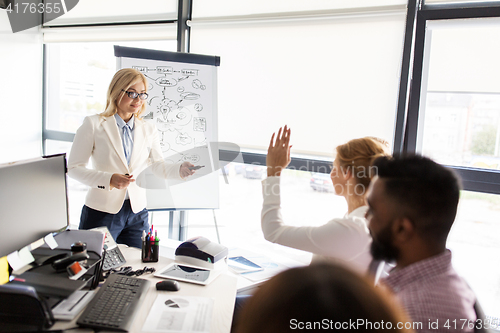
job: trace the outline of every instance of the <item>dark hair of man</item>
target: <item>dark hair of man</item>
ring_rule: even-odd
[[[304,330],[313,332],[326,331],[342,331],[338,327],[334,327],[335,323],[349,325],[350,321],[355,323],[359,320],[376,324],[383,322],[391,324],[394,333],[411,332],[411,330],[397,327],[398,322],[404,323],[409,322],[401,307],[392,297],[383,290],[374,288],[371,282],[367,279],[341,266],[327,263],[316,263],[309,266],[294,268],[281,272],[263,284],[243,307],[240,319],[236,328],[237,333],[257,333],[291,332]],[[293,328],[294,322],[299,323],[315,323],[315,328],[299,327]],[[362,326],[359,331],[368,332],[378,332],[378,330]],[[326,319],[328,323],[327,327],[318,327],[325,323]],[[347,330],[352,327],[342,327]]]
[[[384,181],[385,192],[390,199],[397,203],[399,212],[409,218],[421,236],[434,241],[439,245],[444,245],[456,215],[460,191],[460,182],[454,172],[440,165],[428,158],[417,155],[396,155],[392,158],[383,157],[375,160],[374,165],[377,169],[379,178]]]

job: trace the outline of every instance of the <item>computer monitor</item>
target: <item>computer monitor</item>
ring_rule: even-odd
[[[0,165],[0,257],[7,255],[43,237],[68,225],[68,208],[66,174],[66,161],[65,154],[60,154],[23,161],[14,162]]]

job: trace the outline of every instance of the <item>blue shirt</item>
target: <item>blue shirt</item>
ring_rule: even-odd
[[[134,116],[132,116],[130,120],[127,123],[116,113],[114,116],[116,120],[117,124],[119,128],[119,132],[123,143],[123,128],[126,124],[130,127],[131,131],[132,142],[131,149],[131,153],[133,149],[134,133]],[[129,164],[130,162],[130,155],[127,161]]]

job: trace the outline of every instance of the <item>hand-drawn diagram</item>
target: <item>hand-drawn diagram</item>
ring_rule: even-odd
[[[217,68],[220,62],[217,57],[140,49],[134,49],[115,46],[118,68],[135,68],[145,75],[148,81],[148,98],[146,102],[146,112],[141,116],[150,124],[154,124],[157,129],[164,160],[170,163],[181,163],[186,161],[198,166],[204,166],[187,179],[164,179],[155,174],[150,166],[136,176],[136,184],[146,190],[147,208],[152,210],[175,209],[213,209],[219,207],[219,153],[217,131]]]
[[[194,131],[202,131],[202,132],[206,131],[206,119],[204,118],[195,117],[194,120]]]
[[[188,161],[195,163],[200,160],[200,156],[184,156],[181,152],[204,145],[212,139],[207,131],[209,125],[211,105],[205,105],[210,103],[212,91],[205,83],[207,76],[203,76],[202,69],[189,68],[190,64],[174,63],[170,66],[152,65],[144,66],[144,61],[142,66],[131,66],[144,74],[149,81],[148,90],[149,98],[147,102],[147,114],[143,118],[153,121],[159,132],[160,142],[164,156],[176,159],[182,155],[182,161]],[[181,161],[171,160],[175,163]]]

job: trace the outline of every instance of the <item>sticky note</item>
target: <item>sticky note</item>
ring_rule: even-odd
[[[20,250],[19,251],[19,257],[25,265],[27,265],[31,263],[35,260],[30,251],[29,246],[26,246]]]
[[[20,269],[29,264],[35,260],[31,253],[29,249],[29,246],[25,246],[25,247],[18,251],[13,252],[7,256],[7,258],[8,262],[13,269],[15,271]]]
[[[52,249],[54,249],[58,247],[58,245],[52,234],[52,232],[44,237],[44,239],[48,246]]]
[[[43,245],[44,243],[45,245],[45,242],[43,238],[40,239],[30,244],[30,249],[31,251]]]
[[[18,270],[20,269],[25,266],[22,260],[19,256],[19,253],[20,252],[16,251],[8,255],[7,258],[8,262],[15,272],[15,270]]]
[[[9,264],[6,256],[0,258],[0,285],[9,282]]]

